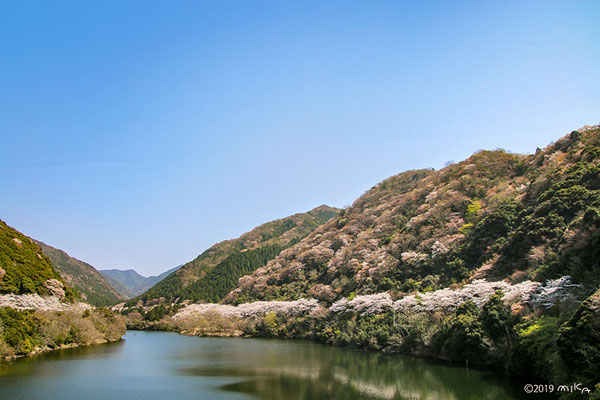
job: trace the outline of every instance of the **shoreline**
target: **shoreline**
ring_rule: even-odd
[[[56,350],[73,348],[118,341],[122,339],[126,332],[125,322],[121,316],[110,310],[101,308],[91,309],[87,308],[83,310],[71,308],[65,311],[53,311],[29,309],[25,310],[20,310],[10,307],[0,307],[0,326],[3,330],[0,336],[0,362],[18,359]]]
[[[47,346],[39,348],[37,348],[26,354],[17,354],[9,356],[5,356],[0,358],[0,363],[9,363],[12,361],[23,358],[36,356],[42,354],[51,352],[59,350],[71,349],[75,348],[91,346],[117,342],[124,340],[123,337],[113,340],[103,339],[103,340],[85,344],[79,344],[75,343],[65,344],[52,348]]]

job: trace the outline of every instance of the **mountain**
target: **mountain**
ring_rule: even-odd
[[[79,294],[64,283],[65,282],[54,268],[50,260],[35,242],[15,229],[0,220],[0,293],[51,295],[63,291],[67,299],[72,299]]]
[[[119,340],[126,333],[126,326],[122,317],[105,308],[92,309],[88,304],[77,301],[79,296],[104,301],[114,295],[105,281],[97,279],[99,274],[91,266],[69,257],[63,252],[32,240],[0,220],[0,361],[60,348],[96,344]],[[59,260],[58,264],[68,272],[60,273],[54,268],[52,260]],[[83,292],[80,294],[70,286],[71,283],[81,285]]]
[[[266,223],[244,234],[238,238],[224,241],[216,244],[188,263],[134,300],[141,300],[145,301],[162,298],[171,300],[218,301],[225,297],[229,291],[235,287],[239,278],[265,265],[268,261],[276,256],[284,249],[298,242],[331,218],[338,214],[339,210],[335,208],[323,205],[305,213],[301,213]]]
[[[55,269],[59,272],[63,280],[69,285],[75,288],[81,295],[83,301],[95,306],[105,306],[115,304],[128,298],[122,293],[116,289],[92,266],[82,261],[71,257],[65,252],[34,239],[34,242],[39,245],[43,252],[50,260]]]
[[[111,269],[109,270],[101,270],[100,272],[112,285],[118,289],[129,298],[139,295],[161,281],[170,274],[178,269],[182,266],[178,266],[162,273],[156,276],[144,277],[132,269],[126,270]]]
[[[184,289],[174,273],[146,294],[172,280],[174,288],[162,287],[165,300],[174,295],[208,304],[171,305],[160,302],[154,307],[126,307],[121,310],[130,326],[139,329],[166,329],[199,336],[236,335],[306,339],[344,346],[432,357],[462,365],[488,366],[542,382],[575,382],[600,394],[600,180],[600,125],[576,130],[534,154],[514,154],[503,150],[479,151],[466,160],[439,170],[414,170],[395,175],[374,186],[352,204],[294,244],[284,248],[272,243],[226,254],[208,269],[197,268],[195,278]],[[195,261],[197,266],[214,255],[208,250]],[[224,299],[223,292],[237,285]]]
[[[514,283],[529,279],[543,281],[569,274],[576,283],[597,287],[600,279],[600,127],[593,126],[574,131],[545,148],[528,155],[515,154],[502,150],[477,152],[466,160],[439,170],[417,170],[404,172],[383,181],[368,191],[351,206],[266,264],[240,280],[238,287],[227,296],[225,303],[240,303],[258,300],[292,300],[304,297],[312,297],[330,303],[342,297],[387,292],[395,298],[414,291],[426,292],[482,278],[493,281],[504,279]]]
[[[105,273],[107,270],[106,270],[103,270],[99,271],[107,281],[113,287],[121,293],[128,299],[136,296],[136,294],[130,288],[126,286],[121,282],[120,281],[113,278],[109,275]],[[117,271],[124,272],[126,271],[114,270],[108,270],[109,271]]]

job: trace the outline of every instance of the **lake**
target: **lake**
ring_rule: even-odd
[[[17,360],[9,364],[0,364],[0,399],[103,399],[151,400],[156,399],[354,399],[506,399],[522,398],[522,391],[503,377],[489,372],[450,366],[402,355],[391,355],[329,346],[305,341],[265,339],[191,337],[165,332],[128,331],[122,342],[57,351]]]

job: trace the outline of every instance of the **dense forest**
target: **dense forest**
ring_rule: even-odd
[[[55,279],[65,285],[58,272],[54,269],[50,260],[42,251],[38,245],[29,238],[0,220],[0,293],[30,294],[51,295],[47,282]],[[68,299],[72,299],[80,295],[75,290],[65,286],[64,291]]]
[[[223,261],[209,271],[203,277],[186,287],[184,294],[184,298],[193,300],[195,302],[220,302],[229,292],[235,288],[240,278],[251,273],[258,268],[265,265],[266,263],[280,253],[281,249],[279,245],[275,244],[255,249],[236,253],[229,256]]]

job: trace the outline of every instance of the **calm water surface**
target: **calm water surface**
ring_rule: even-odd
[[[75,349],[62,350],[19,360],[7,365],[0,364],[0,399],[145,399],[328,399],[513,399],[520,395],[519,390],[502,378],[490,373],[443,365],[405,356],[366,352],[302,341],[231,338],[210,338],[188,337],[172,333],[129,331],[122,342]]]

